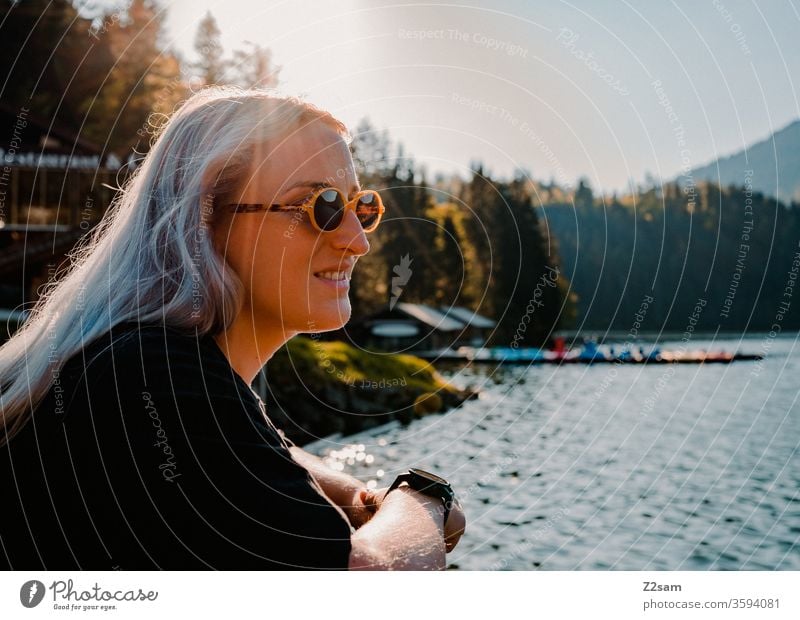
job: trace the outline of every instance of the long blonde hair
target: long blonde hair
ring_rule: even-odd
[[[19,431],[52,386],[63,364],[90,342],[123,321],[157,321],[195,334],[218,333],[228,328],[242,307],[243,285],[215,248],[209,231],[215,223],[214,201],[234,191],[247,171],[255,147],[314,120],[321,120],[347,137],[347,128],[330,114],[296,97],[279,96],[264,90],[212,86],[193,95],[156,129],[151,149],[125,183],[103,219],[82,244],[70,253],[70,264],[62,277],[47,285],[22,327],[0,349],[0,446],[8,441]]]

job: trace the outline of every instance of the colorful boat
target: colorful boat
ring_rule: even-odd
[[[678,363],[689,364],[714,363],[730,363],[736,361],[757,361],[763,359],[762,355],[699,350],[687,351],[677,350],[673,351],[654,348],[646,353],[641,347],[637,350],[626,350],[616,353],[612,348],[607,351],[592,343],[579,349],[550,351],[531,347],[522,348],[504,347],[460,347],[456,350],[448,348],[439,350],[414,352],[417,357],[436,362],[459,362],[489,364],[664,364]]]

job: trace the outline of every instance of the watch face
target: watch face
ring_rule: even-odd
[[[414,474],[436,483],[444,485],[450,485],[445,479],[424,470],[419,469],[415,468],[409,468],[409,471]]]

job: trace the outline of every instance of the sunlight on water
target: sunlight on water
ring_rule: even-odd
[[[468,516],[468,530],[459,547],[448,556],[451,569],[611,569],[615,570],[800,569],[800,349],[793,339],[777,339],[761,366],[748,362],[720,365],[509,367],[493,371],[488,367],[448,374],[456,383],[481,385],[482,397],[446,414],[427,416],[404,427],[396,423],[346,438],[328,438],[309,446],[335,468],[353,474],[373,487],[388,486],[406,466],[419,466],[450,478]],[[715,348],[757,353],[761,341],[716,341]]]

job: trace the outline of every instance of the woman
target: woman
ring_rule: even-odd
[[[317,458],[290,444],[272,424],[250,385],[260,369],[287,340],[298,333],[338,329],[349,319],[348,281],[357,259],[370,249],[366,234],[379,224],[382,208],[378,194],[359,188],[344,126],[329,114],[299,100],[258,92],[212,87],[192,96],[160,129],[151,149],[87,244],[75,252],[71,270],[45,292],[25,325],[0,350],[0,407],[4,445],[0,469],[0,543],[8,569],[88,569],[290,569],[443,569],[445,553],[458,542],[465,523],[458,504],[446,515],[441,500],[403,485],[391,492],[368,492],[358,480],[329,469]]]

